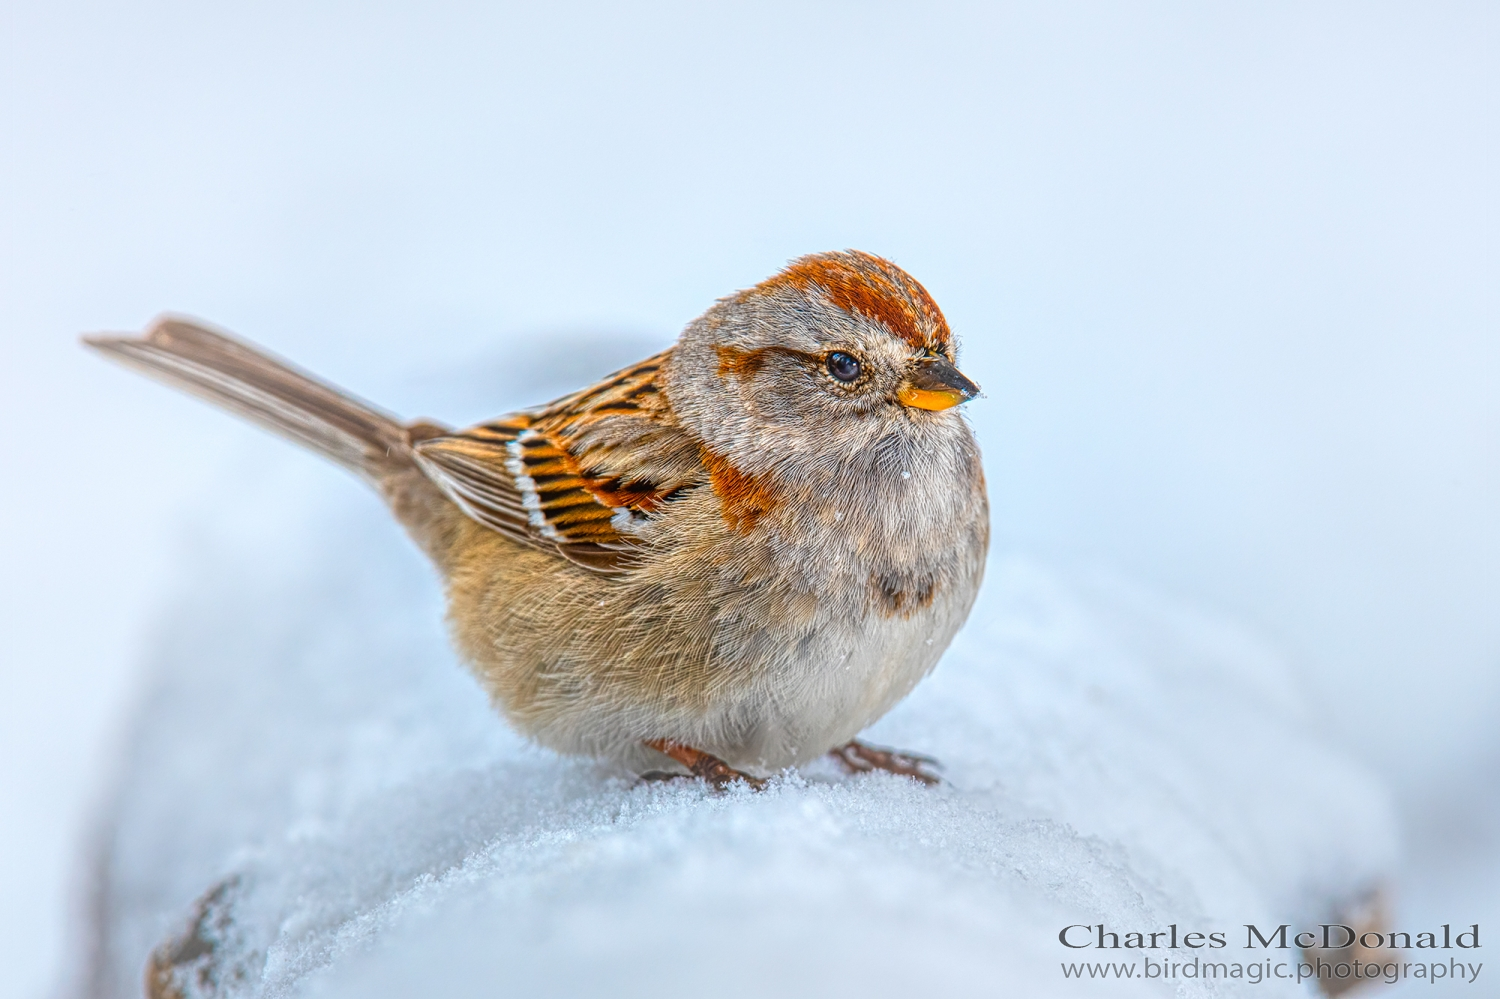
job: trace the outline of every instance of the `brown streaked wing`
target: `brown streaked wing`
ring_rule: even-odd
[[[478,428],[489,432],[481,434],[470,431],[433,437],[417,442],[413,446],[419,465],[430,479],[474,521],[517,540],[530,541],[532,536],[522,493],[504,467],[509,455],[506,447],[523,430],[523,425],[499,433],[495,427]]]
[[[696,442],[678,424],[654,382],[666,353],[604,379],[601,383],[541,408],[417,443],[414,448],[425,472],[470,518],[507,536],[556,553],[598,572],[626,571],[645,541],[617,524],[619,510],[647,516],[659,510],[675,493],[705,480]]]

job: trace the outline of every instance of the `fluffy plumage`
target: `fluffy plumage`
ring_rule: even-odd
[[[967,615],[980,584],[988,538],[987,504],[977,443],[955,405],[978,392],[954,367],[956,341],[928,293],[904,271],[870,254],[847,252],[806,256],[762,284],[721,300],[687,327],[674,347],[571,396],[461,431],[399,420],[245,344],[179,319],[162,319],[143,338],[92,337],[92,345],[218,402],[333,458],[372,482],[445,577],[454,640],[506,718],[522,732],[556,750],[615,759],[639,770],[664,765],[663,751],[694,768],[705,752],[740,770],[766,772],[801,763],[844,744],[905,696],[935,663]]]

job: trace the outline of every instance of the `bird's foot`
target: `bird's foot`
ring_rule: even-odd
[[[856,739],[829,752],[849,773],[864,773],[878,770],[913,778],[929,786],[940,784],[942,779],[931,771],[938,767],[938,762],[930,757],[867,745]]]
[[[645,745],[668,756],[688,769],[692,775],[707,781],[716,789],[722,790],[735,781],[743,781],[751,790],[761,790],[766,784],[765,780],[731,768],[722,760],[708,753],[666,739],[648,740]],[[652,772],[641,776],[649,780],[671,779],[679,775]]]

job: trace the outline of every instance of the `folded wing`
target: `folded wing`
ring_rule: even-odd
[[[523,412],[413,444],[417,459],[425,473],[472,519],[515,540],[555,553],[603,574],[627,572],[650,543],[651,524],[674,498],[707,480],[697,442],[678,425],[655,380],[668,355],[664,352],[606,379],[599,384],[534,411]]]

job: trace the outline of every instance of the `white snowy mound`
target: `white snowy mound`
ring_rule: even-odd
[[[1321,742],[1278,660],[1234,629],[1113,582],[1066,580],[1024,561],[995,561],[969,625],[932,677],[865,738],[939,757],[949,783],[932,790],[886,774],[846,778],[830,766],[781,777],[766,792],[713,794],[697,783],[642,784],[600,766],[535,750],[507,731],[445,645],[437,585],[381,511],[342,492],[334,513],[301,530],[265,529],[252,551],[218,555],[165,625],[152,686],[121,769],[98,874],[94,990],[100,996],[138,996],[149,952],[167,938],[185,940],[176,982],[185,995],[261,996],[1082,995],[1308,995],[1307,985],[1190,979],[1083,983],[1063,977],[1062,963],[1101,955],[1060,946],[1063,926],[1106,923],[1110,930],[1226,930],[1322,919],[1379,882],[1394,863],[1393,823],[1379,786]]]

